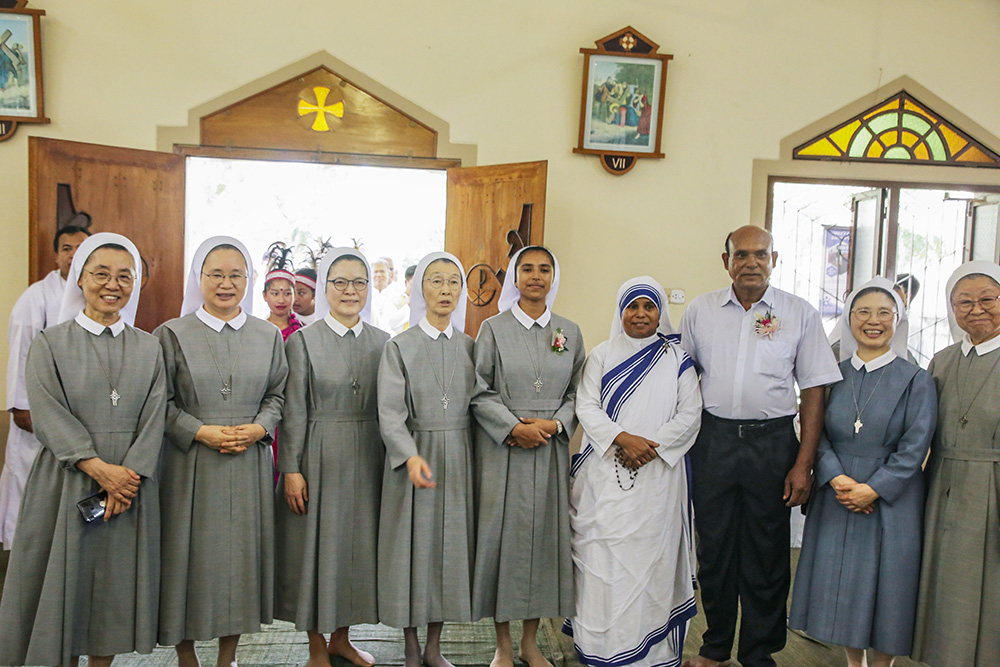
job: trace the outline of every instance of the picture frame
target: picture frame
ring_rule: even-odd
[[[664,158],[661,148],[662,125],[667,67],[672,55],[658,53],[659,46],[629,26],[595,41],[597,49],[583,48],[579,50],[585,57],[582,88],[578,145],[573,152],[601,156],[603,166],[610,172],[620,176],[634,166],[636,158]]]
[[[46,11],[27,8],[23,0],[12,3],[0,3],[0,140],[8,138],[20,123],[50,123],[44,111],[43,78],[40,19]]]

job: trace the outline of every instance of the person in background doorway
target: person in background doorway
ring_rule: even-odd
[[[291,256],[292,250],[279,241],[270,246],[265,256],[268,266],[268,271],[265,278],[263,294],[270,311],[267,321],[275,325],[281,331],[282,339],[286,340],[291,334],[304,326],[293,311],[293,305],[296,299],[295,288],[296,277],[292,272]]]
[[[786,643],[786,605],[790,582],[790,509],[807,501],[812,484],[812,470],[823,425],[823,386],[843,379],[824,332],[819,312],[804,300],[768,284],[777,257],[769,231],[747,225],[729,234],[721,260],[732,281],[731,286],[696,297],[684,313],[681,329],[683,347],[700,369],[704,407],[701,431],[691,452],[693,496],[698,537],[699,581],[707,624],[699,655],[685,664],[691,667],[715,667],[730,659],[739,612],[742,608],[738,660],[743,667],[772,667],[773,657]],[[793,422],[798,407],[801,425],[801,441],[796,437]],[[796,406],[796,383],[801,391],[801,407]]]
[[[306,267],[295,271],[295,297],[293,307],[293,311],[304,326],[312,323],[315,319],[315,300],[317,281],[317,274],[314,269]]]
[[[56,255],[56,268],[39,281],[29,286],[16,302],[11,312],[8,329],[7,408],[11,415],[3,469],[0,475],[0,545],[9,551],[13,544],[19,509],[26,481],[39,446],[34,434],[25,381],[25,372],[28,350],[33,339],[44,328],[57,322],[65,290],[66,281],[76,249],[91,235],[87,229],[75,226],[65,226],[57,231],[53,244]]]
[[[913,298],[915,298],[920,288],[920,283],[916,277],[906,273],[902,273],[897,276],[893,289],[902,298],[904,307],[908,309]]]
[[[396,275],[392,259],[388,257],[380,257],[372,263],[371,297],[372,301],[372,325],[391,333],[394,320],[397,310],[402,304],[400,300],[403,293],[402,287],[396,281]]]
[[[409,326],[410,304],[413,276],[416,269],[416,265],[409,265],[404,272],[404,292],[405,300],[394,316],[390,326],[392,330],[390,333],[397,334],[405,330]]]

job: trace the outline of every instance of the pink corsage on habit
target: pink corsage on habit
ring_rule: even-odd
[[[768,310],[764,313],[757,313],[755,320],[754,331],[758,337],[772,339],[774,335],[780,330],[780,320]]]
[[[567,350],[566,343],[567,343],[567,339],[563,332],[563,328],[557,328],[553,335],[552,350],[560,354]]]

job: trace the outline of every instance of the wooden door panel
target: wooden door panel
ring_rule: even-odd
[[[90,215],[92,232],[104,231],[124,234],[136,244],[146,264],[146,271],[136,323],[138,328],[150,331],[164,321],[178,315],[183,294],[184,232],[184,157],[180,155],[32,137],[29,141],[29,217],[30,223],[29,260],[31,281],[40,280],[54,265],[53,241],[58,225],[58,191],[61,184],[68,185],[74,209]]]
[[[524,245],[543,244],[547,169],[547,161],[449,169],[448,174],[445,248],[458,257],[466,268],[470,294],[465,331],[475,338],[482,321],[498,312],[497,304],[505,270],[510,256]]]

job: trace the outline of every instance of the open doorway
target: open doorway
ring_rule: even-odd
[[[185,201],[185,276],[197,246],[205,239],[218,234],[233,235],[245,243],[256,262],[255,271],[259,277],[267,271],[262,258],[271,242],[282,241],[294,249],[295,268],[300,268],[308,262],[306,248],[314,249],[325,239],[335,246],[354,246],[362,250],[371,261],[383,256],[393,259],[397,282],[402,282],[403,271],[429,252],[444,249],[447,181],[446,170],[194,157],[188,157],[186,166]],[[268,311],[257,282],[253,313],[266,318]]]
[[[909,302],[909,350],[924,368],[936,352],[952,342],[947,320],[945,284],[952,271],[968,259],[1000,260],[1000,235],[997,228],[1000,192],[960,190],[920,184],[862,183],[840,184],[777,179],[772,182],[770,228],[775,237],[779,258],[773,281],[776,286],[806,299],[820,311],[828,334],[835,327],[848,292],[879,274],[892,280],[909,273],[920,286]]]

